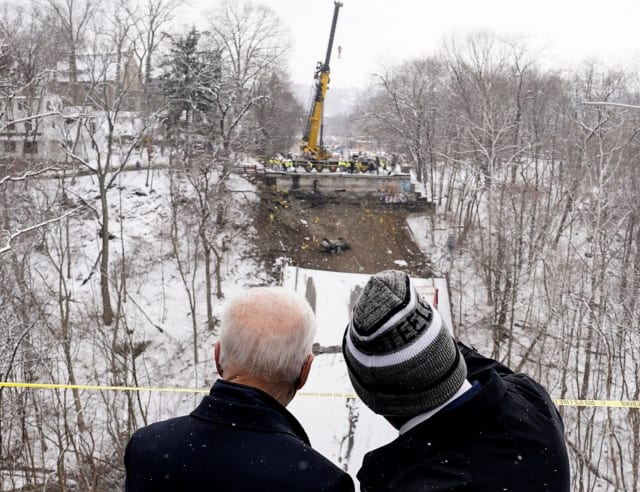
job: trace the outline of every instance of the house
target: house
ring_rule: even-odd
[[[56,161],[61,158],[62,154],[60,135],[60,127],[61,121],[58,113],[61,103],[60,98],[54,95],[27,96],[23,95],[12,95],[0,97],[0,160],[5,162],[17,159],[25,161]]]
[[[73,162],[72,154],[88,162],[96,159],[108,140],[113,146],[111,163],[115,166],[133,145],[142,157],[143,147],[151,154],[151,141],[158,142],[162,131],[158,128],[148,129],[149,133],[157,136],[141,135],[145,130],[144,116],[142,112],[145,95],[142,73],[134,53],[78,55],[72,62],[68,60],[59,63],[50,80],[37,96],[21,94],[11,86],[0,92],[0,163],[14,167],[19,162],[25,166],[34,162]],[[159,88],[156,83],[150,90],[149,100],[161,107]]]
[[[114,110],[117,103],[119,111],[140,111],[143,106],[144,90],[142,73],[134,52],[130,51],[125,53],[102,53],[77,55],[73,61],[68,59],[59,63],[54,73],[53,79],[50,83],[50,90],[62,98],[64,106],[82,106],[91,105],[105,109]]]

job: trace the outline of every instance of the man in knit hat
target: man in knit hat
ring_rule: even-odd
[[[487,358],[452,338],[437,311],[418,294],[408,275],[399,271],[387,270],[371,277],[354,307],[343,341],[343,352],[352,384],[363,402],[399,430],[399,437],[390,443],[368,453],[357,476],[362,490],[367,492],[388,490],[405,491],[423,490],[436,491],[536,491],[563,492],[569,490],[569,465],[561,417],[545,389],[529,377],[515,373],[497,361]]]

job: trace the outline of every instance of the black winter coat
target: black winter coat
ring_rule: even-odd
[[[482,356],[466,346],[459,344],[468,368],[468,380],[481,382],[482,388],[473,397],[458,406],[443,410],[406,432],[390,443],[367,454],[357,475],[363,492],[389,491],[408,492],[416,491],[549,492],[569,492],[570,471],[561,418],[547,392],[537,383],[525,375],[515,374],[502,364]]]
[[[255,388],[218,380],[196,409],[189,415],[155,423],[140,429],[131,437],[125,452],[126,488],[128,492],[197,491],[308,491],[349,492],[354,490],[353,479],[327,459],[311,448],[307,435],[295,417],[269,395]]]

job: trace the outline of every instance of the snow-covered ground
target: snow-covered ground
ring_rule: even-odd
[[[115,187],[109,190],[111,230],[118,238],[110,242],[112,264],[127,260],[127,301],[125,307],[127,326],[135,342],[148,344],[136,361],[137,379],[125,382],[131,386],[197,389],[193,392],[141,392],[142,405],[150,422],[190,413],[216,378],[212,347],[217,335],[207,329],[204,305],[204,268],[191,266],[189,281],[198,305],[194,321],[199,340],[194,348],[194,324],[185,287],[180,275],[169,235],[171,224],[170,184],[167,170],[156,170],[150,181],[145,170],[131,170],[121,174]],[[242,234],[234,234],[222,266],[222,290],[226,296],[250,286],[279,283],[306,296],[314,308],[319,324],[315,342],[327,350],[316,356],[308,382],[288,408],[300,421],[308,433],[314,447],[355,477],[366,452],[395,438],[398,432],[381,417],[372,413],[355,395],[339,349],[351,309],[369,275],[313,270],[284,266],[281,280],[273,279],[251,253],[256,240],[249,211],[257,199],[256,188],[244,178],[232,175],[227,188],[233,190],[227,203],[233,227],[242,229]],[[87,212],[73,221],[74,252],[73,279],[69,285],[76,306],[94,306],[99,296],[99,276],[93,270],[100,246],[96,214]],[[447,247],[449,231],[444,223],[440,228],[423,216],[411,217],[408,223],[417,244],[442,273],[448,271],[451,251]],[[78,341],[78,353],[82,355],[80,380],[92,384],[111,384],[112,380],[108,368],[96,354],[93,340]],[[435,302],[447,326],[453,326],[448,289],[444,278],[414,279],[414,284],[430,301]],[[97,203],[98,186],[91,176],[82,176],[69,187],[69,192],[89,203]],[[43,279],[55,286],[55,273],[44,259],[37,264]],[[102,412],[96,395],[87,392],[87,397],[99,418]],[[214,316],[218,316],[225,299],[214,299]],[[395,262],[401,270],[405,259],[397,258]],[[79,323],[85,311],[80,308],[76,314]],[[186,248],[187,238],[185,233],[181,247]],[[194,350],[198,351],[198,362],[194,362]]]
[[[199,312],[199,362],[194,365],[192,322],[184,287],[171,252],[171,245],[167,236],[170,223],[169,184],[167,172],[156,171],[151,186],[147,186],[146,170],[121,173],[117,187],[108,192],[113,209],[111,229],[117,234],[122,227],[123,241],[111,241],[113,259],[121,258],[123,245],[126,257],[133,258],[128,285],[131,301],[127,308],[137,339],[151,341],[141,364],[140,386],[198,388],[205,392],[216,377],[211,348],[216,336],[205,330],[203,306]],[[290,411],[299,419],[309,434],[313,446],[355,477],[365,452],[393,439],[398,433],[384,419],[372,413],[355,395],[341,354],[334,352],[316,356],[308,383],[289,406]],[[340,347],[351,308],[370,275],[333,272],[283,267],[282,285],[305,295],[313,305],[318,321],[317,343],[324,347]],[[223,266],[223,290],[226,296],[244,287],[278,282],[265,276],[260,266],[247,257],[253,241],[251,223],[240,224],[248,233],[238,236]],[[190,412],[201,397],[200,393],[161,393],[144,393],[150,422]],[[82,298],[89,285],[79,286],[87,276],[99,246],[95,232],[96,222],[88,218],[77,227],[76,236],[85,260],[76,264],[76,295]],[[249,215],[239,212],[256,199],[255,188],[244,179],[232,175],[228,187],[235,191],[230,207],[238,210],[229,214],[239,220],[249,221]],[[452,323],[445,280],[439,279],[415,279],[415,284],[433,303],[436,290],[438,307],[449,328]],[[74,194],[85,198],[95,196],[97,189],[93,178],[86,176],[79,179],[73,190]],[[427,225],[418,217],[410,222],[417,238],[424,238]],[[203,297],[203,279],[201,274],[196,279],[196,296]],[[213,305],[217,313],[222,307],[224,299]],[[402,257],[396,260],[401,268]]]
[[[138,339],[152,341],[144,355],[141,386],[196,388],[205,391],[217,376],[212,360],[212,345],[216,337],[204,329],[204,320],[199,319],[199,364],[193,364],[192,324],[184,288],[170,252],[170,243],[166,235],[170,220],[168,175],[161,170],[153,178],[153,192],[147,184],[146,172],[142,170],[122,173],[118,187],[109,191],[113,209],[111,229],[119,234],[121,225],[124,241],[112,241],[113,258],[121,257],[123,244],[126,256],[135,256],[128,285],[132,301],[127,308]],[[355,477],[365,452],[393,439],[398,433],[383,419],[373,413],[354,395],[341,353],[322,353],[315,358],[309,381],[288,407],[308,431],[313,446]],[[351,307],[370,275],[333,272],[283,267],[282,285],[306,295],[314,307],[318,322],[316,341],[323,347],[340,347]],[[236,238],[232,253],[225,260],[223,270],[225,296],[248,286],[280,282],[267,278],[259,265],[246,257],[252,242],[251,224],[246,223],[247,234]],[[144,393],[150,422],[190,412],[201,397],[200,393],[163,393]],[[78,286],[87,276],[98,247],[95,221],[87,220],[79,226],[76,236],[87,260],[77,264],[77,295],[88,288]],[[436,289],[438,306],[447,326],[452,326],[446,285],[443,279],[414,279],[416,285],[433,301]],[[247,193],[233,193],[234,201],[231,206],[240,210],[255,200],[254,187],[240,177],[232,176],[228,188]],[[73,193],[85,197],[93,196],[97,190],[91,177],[79,178]],[[415,236],[423,237],[426,225],[418,217],[413,222]],[[195,295],[203,296],[203,281],[199,277]],[[247,214],[232,212],[239,221],[250,218]],[[218,313],[225,300],[215,302],[214,308]],[[200,317],[205,315],[201,306]]]

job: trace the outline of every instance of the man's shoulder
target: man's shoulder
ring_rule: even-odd
[[[184,415],[164,420],[158,421],[139,428],[132,434],[129,440],[128,447],[139,446],[145,443],[157,443],[161,442],[163,438],[170,435],[174,435],[189,424],[189,415]]]
[[[537,381],[525,374],[520,373],[516,373],[503,378],[507,391],[512,397],[512,401],[521,402],[521,406],[529,413],[533,407],[540,413],[550,419],[561,421],[559,412],[547,390]]]
[[[428,439],[418,426],[386,445],[373,450],[366,454],[357,476],[362,490],[374,491],[391,490],[462,490],[464,483],[471,480],[469,463],[474,461],[468,447],[462,452],[449,449],[447,445],[438,439]]]
[[[185,424],[189,421],[189,415],[180,415],[182,416],[172,417],[164,420],[160,420],[141,427],[137,429],[136,433],[145,433],[154,432],[160,430],[173,428],[178,427]]]
[[[297,464],[299,475],[298,477],[301,482],[307,484],[305,490],[315,490],[329,492],[349,492],[354,490],[354,486],[352,478],[343,470],[320,453],[305,445],[306,449],[305,455],[301,457]]]
[[[541,412],[555,417],[557,413],[551,398],[546,389],[532,377],[523,373],[515,372],[496,360],[483,356],[474,349],[460,342],[456,342],[465,360],[468,370],[468,378],[472,381],[480,381],[485,386],[491,388],[490,392],[501,396],[505,391],[507,395],[516,398],[510,398],[511,404],[517,407],[525,405],[527,409],[532,405]]]

